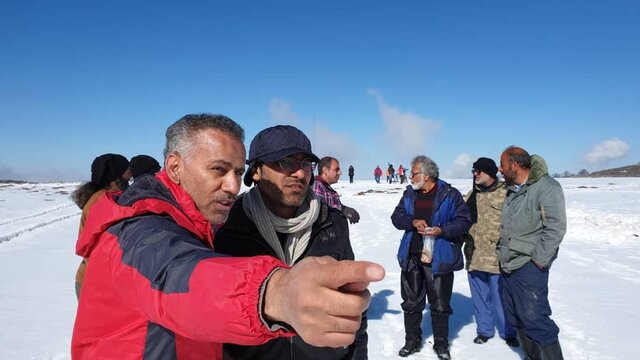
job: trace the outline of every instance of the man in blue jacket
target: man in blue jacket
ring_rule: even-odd
[[[437,164],[428,157],[420,155],[412,159],[410,177],[411,185],[407,187],[391,218],[393,224],[397,229],[405,231],[401,241],[397,256],[401,267],[401,292],[405,326],[405,345],[399,350],[399,356],[404,357],[421,350],[422,341],[421,322],[426,298],[430,305],[434,343],[433,348],[439,359],[450,359],[448,335],[449,331],[449,317],[453,312],[450,306],[454,277],[453,272],[463,268],[463,260],[461,246],[463,235],[467,233],[471,225],[470,213],[460,192],[449,184],[439,179],[439,170]],[[431,256],[421,258],[423,247],[423,239],[425,235],[435,237],[435,242]]]

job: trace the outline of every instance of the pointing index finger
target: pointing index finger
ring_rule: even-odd
[[[361,284],[360,286],[356,286],[356,288],[362,287],[362,292],[370,282],[376,282],[382,280],[385,275],[385,271],[383,267],[376,263],[365,261],[358,261],[344,260],[326,265],[333,267],[332,271],[320,275],[320,280],[328,286],[336,289],[349,284]]]

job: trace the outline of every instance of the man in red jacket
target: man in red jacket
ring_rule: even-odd
[[[78,359],[222,359],[221,342],[256,345],[277,337],[298,334],[307,342],[316,346],[338,347],[352,343],[360,324],[360,314],[367,308],[370,296],[366,288],[369,282],[381,280],[385,271],[378,265],[366,262],[337,261],[327,257],[304,259],[291,268],[269,255],[244,258],[223,257],[214,252],[214,229],[225,221],[238,192],[244,168],[245,153],[243,128],[223,115],[186,115],[167,129],[164,170],[154,176],[143,177],[120,195],[111,194],[101,197],[94,206],[76,246],[77,255],[89,258],[93,266],[88,269],[77,312],[72,341],[72,358]]]

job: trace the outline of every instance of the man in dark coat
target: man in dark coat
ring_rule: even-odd
[[[292,266],[308,256],[330,256],[338,260],[353,260],[354,256],[349,239],[348,224],[343,214],[318,199],[310,186],[313,180],[313,170],[319,160],[313,153],[309,139],[296,127],[279,125],[262,130],[251,142],[248,162],[249,168],[244,178],[245,185],[257,184],[238,199],[232,208],[227,222],[216,234],[216,250],[222,253],[237,256],[271,255]],[[363,319],[354,343],[349,346],[340,348],[317,347],[304,342],[299,336],[292,339],[275,339],[259,346],[249,346],[225,344],[225,352],[234,359],[367,359],[366,323]]]

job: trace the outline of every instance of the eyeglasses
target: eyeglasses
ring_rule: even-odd
[[[277,161],[278,164],[283,171],[290,172],[296,171],[299,169],[307,170],[311,171],[315,170],[317,163],[310,159],[297,160],[297,159],[291,157],[287,157]]]
[[[483,171],[476,169],[472,169],[471,171],[473,175],[478,175]]]
[[[411,171],[410,174],[412,178],[419,174],[422,174],[421,170],[420,172],[415,172]]]

